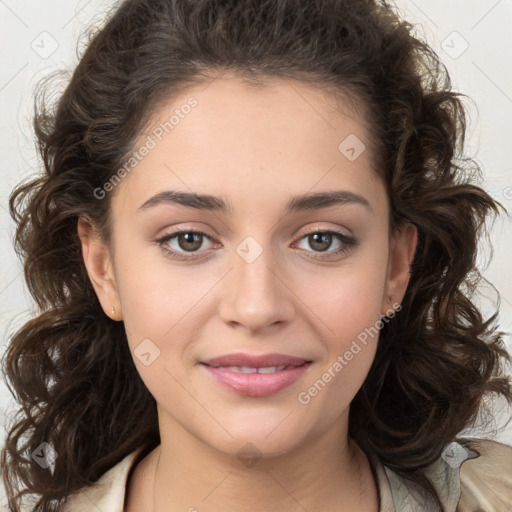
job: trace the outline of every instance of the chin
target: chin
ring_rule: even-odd
[[[254,422],[250,425],[244,426],[240,424],[233,426],[225,425],[225,427],[233,437],[221,434],[213,439],[210,432],[208,437],[203,437],[203,441],[214,449],[231,457],[239,458],[242,462],[246,459],[269,459],[279,457],[292,452],[304,443],[305,440],[299,436],[297,429],[291,429],[289,424],[286,429],[283,425],[276,427],[274,424],[274,430],[266,428],[255,428]]]

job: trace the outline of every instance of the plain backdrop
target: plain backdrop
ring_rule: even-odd
[[[115,2],[104,0],[0,0],[0,32],[2,40],[2,57],[0,69],[0,150],[2,156],[0,190],[0,348],[2,354],[9,336],[35,312],[34,305],[25,287],[21,265],[14,252],[12,242],[14,226],[8,214],[8,198],[15,185],[23,178],[37,171],[39,167],[31,127],[34,86],[40,78],[55,70],[73,68],[77,62],[77,42],[91,24],[99,26]],[[469,113],[468,121],[467,154],[477,159],[484,172],[483,187],[507,208],[512,210],[512,147],[510,122],[512,118],[512,39],[509,34],[512,23],[512,0],[396,0],[395,4],[404,17],[415,26],[415,33],[430,43],[448,68],[454,88],[470,97],[466,103]],[[479,264],[486,279],[495,286],[501,297],[501,329],[512,332],[512,268],[510,264],[512,248],[512,223],[510,218],[503,217],[495,223],[491,232],[495,255],[487,267],[490,251],[484,248]],[[0,425],[4,424],[6,415],[12,415],[11,395],[2,380],[0,384]],[[512,423],[497,432],[497,439],[512,445]],[[495,291],[488,285],[486,294],[495,301]],[[511,348],[509,335],[506,341]]]

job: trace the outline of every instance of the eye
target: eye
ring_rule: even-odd
[[[192,230],[180,230],[166,235],[156,240],[164,254],[181,259],[188,259],[197,257],[192,255],[202,248],[205,238],[211,241],[211,238],[205,233],[199,230]]]
[[[358,244],[355,238],[339,231],[333,230],[317,230],[319,229],[309,231],[302,236],[300,240],[305,240],[306,244],[317,254],[309,256],[317,259],[325,259],[345,254]],[[338,242],[338,246],[333,250],[329,251],[329,249],[336,240]]]

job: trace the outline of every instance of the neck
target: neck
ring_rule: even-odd
[[[216,511],[251,512],[257,509],[270,512],[316,510],[328,512],[378,511],[378,493],[369,464],[364,454],[346,435],[346,429],[328,432],[306,444],[282,455],[266,457],[253,446],[242,443],[246,450],[229,455],[205,444],[185,430],[173,428],[168,430],[161,430],[161,443],[153,453],[153,465],[152,500],[154,507],[150,512],[212,512]]]

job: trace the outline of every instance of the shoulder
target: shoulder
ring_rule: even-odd
[[[458,508],[458,512],[468,512],[480,509],[493,512],[512,510],[512,447],[495,441],[471,439],[464,442],[465,446],[478,454],[478,457],[468,459],[460,466],[460,477],[461,495]]]
[[[123,512],[128,476],[131,469],[139,459],[138,455],[141,453],[141,449],[137,449],[129,454],[117,464],[105,473],[93,484],[87,487],[81,489],[70,495],[64,504],[63,512],[96,512],[99,510],[113,512]]]
[[[446,512],[474,512],[478,510],[489,512],[503,512],[512,510],[512,447],[494,441],[474,439],[462,439],[447,444],[439,459],[429,466],[423,472],[436,491]],[[400,476],[374,458],[377,470],[381,468],[378,482],[381,499],[381,512],[415,512],[420,510],[424,512],[437,510],[436,505],[423,487],[411,480]]]
[[[487,512],[502,512],[512,510],[512,447],[505,444],[490,440],[465,438],[451,443],[446,446],[440,459],[429,468],[426,472],[448,510],[453,510],[459,512],[472,512],[483,509]]]

